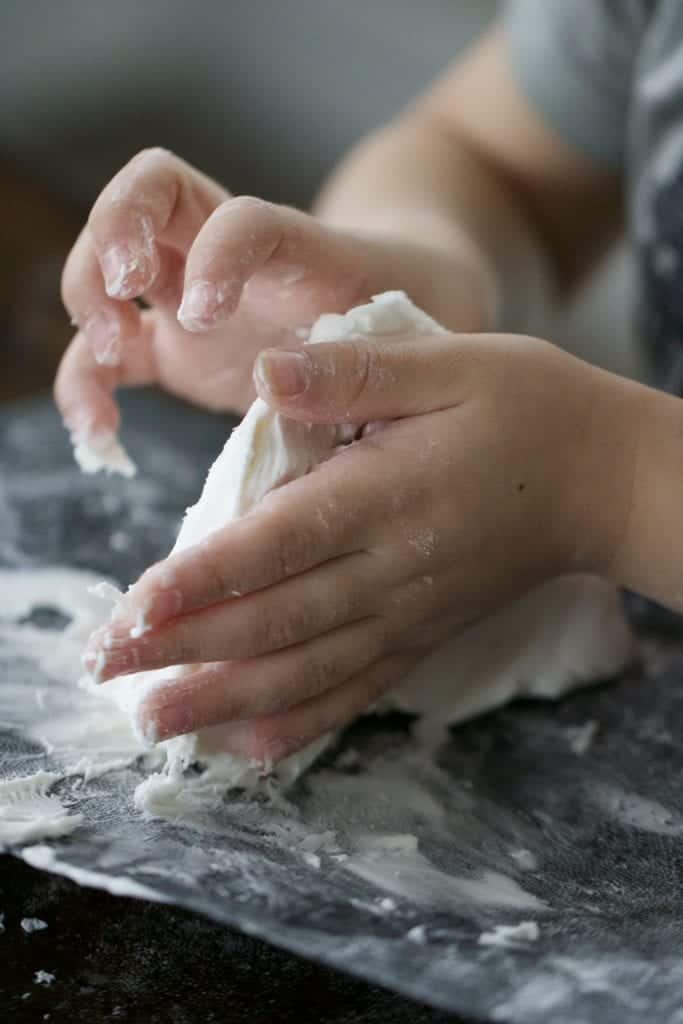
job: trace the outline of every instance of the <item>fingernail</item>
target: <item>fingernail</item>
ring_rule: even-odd
[[[92,349],[95,360],[99,365],[114,366],[119,365],[121,352],[120,339],[120,326],[118,318],[108,310],[100,310],[88,318],[83,329]]]
[[[254,369],[254,382],[259,391],[266,391],[274,396],[291,398],[303,394],[309,386],[311,374],[309,357],[307,353],[272,350],[260,353],[257,358]]]
[[[112,298],[127,299],[139,294],[147,282],[150,269],[150,263],[146,254],[141,250],[133,250],[129,245],[114,245],[105,251],[100,259],[107,294]]]
[[[186,286],[177,316],[178,320],[185,329],[192,331],[202,331],[207,330],[225,320],[232,311],[237,287],[227,283],[216,283],[205,280],[197,280]]]

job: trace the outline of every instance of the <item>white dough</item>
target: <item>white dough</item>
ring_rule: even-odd
[[[67,835],[80,825],[83,817],[79,814],[71,815],[57,796],[49,796],[49,790],[63,777],[55,773],[40,771],[30,776],[0,781],[0,846],[19,844],[46,838],[55,838]]]
[[[611,676],[620,670],[631,655],[632,641],[615,587],[594,576],[574,575],[548,582],[445,644],[422,662],[383,704],[422,714],[424,735],[435,735],[439,728],[495,707],[519,695],[558,697],[572,687]],[[342,437],[348,437],[348,427],[310,426],[285,419],[257,399],[210,469],[204,489],[196,505],[188,510],[173,550],[177,552],[203,541],[209,534],[250,511],[268,492],[308,472],[333,455]],[[180,799],[187,788],[181,770],[196,760],[207,768],[199,784],[210,788],[257,785],[264,767],[224,753],[220,725],[160,744],[168,757],[164,774],[152,776],[136,790],[136,803],[147,812]],[[388,292],[344,315],[323,315],[312,328],[309,345],[358,337],[401,336],[442,333],[444,329],[419,309],[401,292]],[[186,671],[184,667],[138,674],[108,684],[98,691],[126,710],[139,736],[138,710],[149,693]],[[274,767],[273,772],[284,784],[292,781],[324,748],[330,737],[326,737]]]
[[[34,932],[44,930],[48,928],[48,923],[39,918],[34,917],[32,918],[22,918],[20,922],[20,926],[25,933],[30,934]]]
[[[136,475],[137,468],[114,433],[106,432],[87,439],[76,435],[72,435],[72,441],[75,459],[82,471],[87,474],[93,474],[103,470],[109,474],[119,474],[129,478]]]
[[[34,973],[34,983],[48,987],[56,980],[56,976],[49,972],[43,970],[39,970]]]

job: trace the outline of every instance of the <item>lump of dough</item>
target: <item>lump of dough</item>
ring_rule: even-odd
[[[395,692],[382,702],[382,707],[393,706],[423,714],[425,726],[454,722],[489,709],[520,694],[555,697],[576,685],[615,674],[631,656],[631,639],[615,588],[595,577],[573,576],[548,582],[445,644],[422,662]],[[173,552],[183,551],[249,511],[270,491],[305,474],[333,455],[344,434],[344,427],[309,425],[285,419],[257,398],[210,469],[201,497],[185,516]],[[263,774],[263,767],[224,752],[221,725],[161,743],[167,759],[164,776],[154,775],[139,787],[135,798],[143,810],[174,799],[189,785],[182,772],[190,763],[200,763],[206,770],[201,778],[215,787],[255,786]],[[444,329],[400,292],[388,292],[345,314],[325,314],[312,326],[309,345],[360,337],[393,336],[398,343],[410,335],[443,333]],[[135,729],[139,707],[151,691],[188,670],[183,667],[137,674],[110,683],[98,691],[127,710]],[[325,737],[273,767],[272,772],[284,785],[290,782],[322,752],[330,737]]]

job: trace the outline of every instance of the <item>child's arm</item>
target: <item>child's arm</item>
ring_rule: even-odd
[[[469,260],[493,273],[500,300],[498,325],[510,330],[533,326],[543,284],[550,283],[556,291],[568,289],[590,270],[615,235],[621,220],[620,179],[570,147],[537,116],[517,86],[504,28],[495,28],[426,94],[397,119],[362,142],[339,167],[317,202],[317,212],[323,219],[341,227],[368,230],[466,253]]]
[[[633,398],[630,409],[630,420],[639,422],[638,445],[630,491],[629,513],[622,536],[615,540],[613,560],[606,570],[615,581],[679,611],[683,608],[683,401],[651,389],[632,384]]]

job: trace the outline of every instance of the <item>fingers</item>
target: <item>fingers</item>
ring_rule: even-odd
[[[157,627],[168,620],[272,585],[333,559],[363,551],[365,537],[364,516],[366,510],[358,495],[371,493],[371,483],[377,474],[377,460],[372,451],[359,451],[352,467],[334,466],[336,459],[322,465],[314,473],[290,483],[267,496],[252,513],[212,533],[202,543],[170,557],[147,570],[126,595],[117,625],[131,627],[142,613],[148,627]]]
[[[327,732],[346,725],[370,706],[406,672],[412,667],[417,658],[398,656],[391,656],[380,660],[330,690],[303,702],[287,710],[245,721],[232,721],[224,726],[224,744],[228,752],[267,764],[277,762],[301,749]]]
[[[86,663],[98,664],[99,679],[106,681],[118,675],[176,665],[251,658],[297,644],[349,622],[374,614],[379,604],[377,588],[371,585],[378,572],[372,555],[361,553],[338,559],[276,585],[175,619],[156,630],[131,638],[129,630],[115,626],[96,633],[85,654]]]
[[[477,363],[477,339],[466,335],[446,335],[438,337],[419,337],[406,340],[356,339],[304,346],[298,349],[269,349],[259,355],[255,363],[254,380],[259,396],[288,417],[309,422],[347,422],[364,423],[431,412],[461,403],[467,396],[472,369]]]
[[[218,185],[174,155],[160,148],[140,152],[118,173],[101,193],[92,210],[88,224],[88,230],[104,281],[106,292],[110,297],[125,300],[146,294],[152,286],[160,270],[159,244],[186,254],[205,220],[226,197],[226,192]]]
[[[342,302],[346,307],[364,290],[366,278],[359,265],[358,253],[345,236],[326,227],[304,213],[248,196],[242,196],[225,201],[205,223],[195,240],[187,260],[183,301],[178,316],[184,327],[192,331],[208,331],[233,315],[247,282],[257,304],[274,323],[285,324],[291,316],[292,289],[297,288],[297,318],[301,321],[316,317],[321,309],[337,309]]]
[[[149,331],[140,335],[142,327],[138,307],[125,300],[144,295],[158,308],[176,312],[181,295],[186,253],[208,215],[226,198],[226,191],[165,150],[155,149],[140,153],[114,177],[96,201],[87,224],[68,257],[62,279],[62,298],[67,309],[82,334],[70,348],[59,372],[55,397],[69,427],[78,434],[91,434],[116,429],[119,415],[111,393],[121,383],[146,383],[157,378],[156,369],[150,360]]]
[[[155,354],[155,334],[158,327],[158,315],[152,311],[135,315],[138,322],[134,344],[121,342],[116,351],[116,359],[104,360],[98,359],[90,338],[83,331],[77,334],[62,359],[55,382],[55,399],[66,425],[74,435],[94,437],[118,430],[119,412],[113,395],[117,387],[142,385],[155,382],[158,375]]]
[[[155,735],[157,741],[227,721],[240,721],[268,715],[278,715],[303,702],[332,689],[356,674],[379,657],[383,646],[383,632],[380,619],[374,618],[361,621],[330,632],[310,642],[248,661],[234,661],[202,666],[159,688],[145,703],[141,711],[143,728]]]
[[[83,328],[96,313],[106,314],[110,320],[117,318],[122,332],[134,329],[134,307],[121,301],[152,294],[155,284],[157,292],[177,275],[179,262],[183,267],[186,255],[206,219],[228,194],[223,189],[173,155],[162,150],[148,150],[139,154],[115,176],[100,195],[91,212],[87,226],[81,234],[66,263],[62,281],[63,300],[74,321]]]

